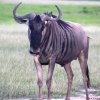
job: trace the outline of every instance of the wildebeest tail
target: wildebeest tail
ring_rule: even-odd
[[[90,86],[90,82],[89,71],[88,66],[87,64],[86,70],[86,74],[88,79],[87,84],[88,89]]]
[[[85,52],[86,64],[86,75],[88,79],[87,84],[88,89],[90,87],[90,83],[89,70],[87,62],[88,58],[89,45],[89,37],[86,38],[88,38],[87,41],[87,46]]]

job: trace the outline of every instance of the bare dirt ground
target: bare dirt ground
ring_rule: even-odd
[[[33,4],[31,3],[36,4],[58,4],[71,5],[100,5],[100,1],[90,1],[92,2],[86,1],[74,1],[76,0],[72,1],[60,0],[0,0],[0,2],[7,3],[20,3],[18,2]]]
[[[89,97],[90,99],[88,100],[100,100],[100,96],[95,96],[95,93],[100,90],[96,90],[92,88],[90,89],[89,90]],[[83,90],[81,90],[78,92],[78,96],[74,97],[70,97],[72,98],[69,100],[86,100],[85,95],[85,91]],[[39,100],[35,98],[18,98],[16,99],[5,99],[8,100]],[[61,99],[51,99],[54,100],[65,100],[65,97]],[[43,99],[46,100],[48,99]]]
[[[100,100],[100,96],[95,96],[95,93],[99,90],[96,90],[92,88],[90,89],[89,90],[89,97],[90,99],[88,100]],[[72,98],[69,100],[86,100],[85,97],[85,91],[84,90],[80,90],[78,93],[78,96],[74,97],[70,97]],[[8,100],[39,100],[35,98],[18,98],[16,99],[5,99]],[[51,99],[54,100],[65,100],[65,97],[61,99]],[[46,100],[48,99],[43,99]]]

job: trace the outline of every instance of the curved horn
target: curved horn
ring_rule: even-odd
[[[58,17],[57,15],[56,20],[59,20],[61,18],[62,14],[61,10],[60,9],[57,5],[54,6],[57,8],[58,12]]]
[[[41,16],[43,20],[43,21],[50,20],[55,20],[56,21],[60,19],[62,15],[62,13],[60,9],[57,5],[54,6],[57,8],[58,12],[58,16],[56,17],[43,14]]]
[[[17,15],[16,12],[17,8],[21,5],[22,2],[18,3],[20,4],[17,4],[13,10],[13,15],[16,22],[21,23],[27,23],[25,22],[28,21],[23,19],[28,19],[30,15],[31,14],[27,14],[23,16]]]

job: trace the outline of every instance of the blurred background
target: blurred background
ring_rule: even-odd
[[[53,14],[57,15],[57,10],[54,5],[58,5],[62,11],[62,20],[76,22],[82,24],[84,29],[91,38],[90,40],[89,55],[88,63],[90,72],[91,88],[97,90],[92,93],[92,94],[96,96],[100,96],[100,0],[70,0],[0,0],[0,100],[16,98],[36,98],[37,96],[38,91],[37,82],[37,77],[36,70],[34,66],[33,58],[32,57],[29,53],[29,44],[27,32],[28,28],[27,25],[23,25],[19,24],[14,21],[12,13],[13,9],[17,3],[22,2],[22,4],[19,8],[17,12],[21,15],[23,15],[31,12],[36,13],[53,12]],[[63,68],[58,65],[56,65],[52,83],[52,93],[53,97],[58,98],[62,98],[66,94],[67,86],[67,77],[65,72]],[[81,72],[79,64],[77,61],[73,61],[72,64],[72,68],[74,72],[73,86],[72,89],[72,96],[79,96],[83,87],[84,89],[83,84]],[[43,91],[46,98],[47,91],[45,81],[46,81],[47,71],[48,67],[47,66],[43,66],[43,74],[44,86]]]

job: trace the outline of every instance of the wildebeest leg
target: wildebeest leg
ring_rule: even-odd
[[[53,59],[51,59],[49,65],[47,78],[46,85],[47,83],[48,95],[48,100],[51,100],[51,87],[52,77],[55,65],[55,60]]]
[[[66,64],[64,67],[65,70],[67,74],[68,80],[68,86],[66,98],[65,100],[70,100],[70,94],[72,85],[73,77],[73,73],[71,68],[71,64],[69,63],[70,64]]]
[[[84,85],[86,93],[86,100],[89,100],[88,95],[87,83],[88,79],[86,73],[86,68],[87,64],[86,66],[87,62],[87,59],[85,59],[85,56],[83,51],[82,50],[78,57],[81,69],[82,72]]]
[[[42,88],[43,84],[42,71],[42,66],[39,61],[39,56],[38,55],[34,57],[34,61],[36,66],[37,71],[38,81],[37,83],[39,88],[39,94],[38,98],[40,98],[37,100],[43,100]]]

